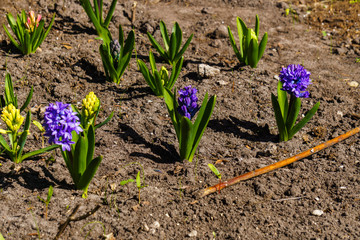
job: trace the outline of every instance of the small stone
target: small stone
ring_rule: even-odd
[[[318,201],[321,199],[319,197],[315,197],[315,200]]]
[[[277,75],[273,75],[275,76],[273,78],[279,81],[280,79],[281,78]]]
[[[188,235],[190,237],[196,237],[197,235],[197,231],[196,230],[192,230]]]
[[[156,228],[155,229],[160,227],[160,223],[157,221],[155,221],[151,226],[152,228]]]
[[[359,83],[355,81],[352,81],[347,83],[350,87],[358,87],[359,85]]]
[[[337,115],[341,116],[342,118],[344,114],[342,113],[344,112],[339,111],[337,111]]]
[[[219,74],[220,74],[220,70],[218,69],[205,64],[199,64],[198,67],[198,73],[201,77],[206,78],[213,77]]]
[[[150,229],[146,223],[144,223],[144,229],[145,231],[149,231]]]
[[[323,215],[324,212],[321,210],[317,209],[312,211],[312,215],[319,216]]]
[[[229,83],[223,80],[220,80],[216,82],[218,85],[224,86],[228,84]]]
[[[228,31],[226,26],[224,25],[220,25],[213,33],[214,38],[218,39],[223,38],[228,38]]]

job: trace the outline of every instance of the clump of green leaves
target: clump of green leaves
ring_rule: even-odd
[[[8,23],[12,31],[15,35],[18,41],[17,42],[3,23],[3,27],[12,44],[17,48],[25,55],[27,55],[35,52],[47,36],[54,22],[55,14],[54,14],[47,30],[44,27],[44,20],[41,19],[41,15],[37,15],[35,19],[35,13],[31,10],[27,18],[25,11],[23,10],[20,15],[17,15],[16,21],[10,12],[6,15]]]
[[[161,46],[149,32],[147,32],[148,37],[152,45],[164,59],[166,61],[171,65],[173,66],[179,61],[191,42],[193,35],[192,33],[185,43],[181,49],[182,39],[182,31],[178,23],[176,21],[175,23],[172,30],[170,37],[169,36],[165,23],[162,21],[160,21],[160,30],[163,40],[165,49]]]
[[[45,219],[47,218],[48,208],[48,206],[50,202],[51,198],[53,194],[53,186],[50,186],[48,190],[48,192],[46,200],[41,198],[42,197],[38,196],[38,199],[43,202],[45,203]]]
[[[150,50],[149,57],[150,65],[151,69],[151,73],[146,65],[142,60],[138,59],[138,64],[141,72],[144,78],[156,96],[163,97],[165,88],[171,90],[173,87],[180,73],[182,66],[184,57],[181,57],[180,61],[179,61],[173,66],[170,77],[167,70],[163,65],[159,71],[157,70],[155,60],[152,52]]]
[[[119,36],[118,40],[113,40],[110,33],[109,34],[110,38],[109,42],[105,41],[101,44],[99,49],[104,68],[107,79],[112,82],[119,84],[121,80],[122,75],[124,74],[125,70],[128,65],[130,61],[135,44],[135,35],[133,30],[130,31],[125,41],[124,38],[124,33],[121,25],[119,25]]]
[[[13,84],[11,76],[8,72],[5,77],[5,93],[0,97],[1,101],[0,101],[2,109],[1,119],[5,122],[7,129],[0,129],[0,133],[8,136],[9,140],[9,145],[4,137],[0,135],[0,144],[8,157],[15,163],[20,163],[24,160],[30,157],[50,151],[56,148],[56,145],[49,146],[44,148],[23,154],[23,152],[27,137],[29,135],[29,131],[31,120],[31,113],[29,110],[27,113],[24,126],[23,131],[19,131],[24,121],[24,117],[20,114],[28,105],[32,97],[33,91],[32,87],[24,103],[20,109],[18,109],[17,95],[14,94],[13,88]]]
[[[196,100],[198,100],[196,96],[197,89],[188,86],[179,91],[180,97],[176,101],[176,88],[173,93],[169,89],[165,89],[164,94],[164,99],[178,139],[179,145],[180,159],[181,161],[186,160],[192,162],[194,155],[204,132],[211,117],[216,100],[216,95],[212,96],[208,101],[208,94],[206,93],[202,103],[199,107]],[[191,119],[197,114],[197,117],[193,124]]]
[[[116,6],[117,0],[113,0],[105,20],[103,18],[103,0],[94,0],[94,7],[92,7],[90,1],[88,0],[80,0],[81,4],[95,28],[100,39],[101,39],[106,43],[110,43],[111,39],[110,33],[108,29],[111,20]]]
[[[243,20],[237,17],[237,26],[239,41],[239,49],[237,46],[233,35],[229,26],[228,27],[228,32],[231,44],[238,60],[246,65],[250,65],[252,68],[256,68],[259,61],[263,55],[266,47],[268,36],[267,31],[263,36],[259,44],[259,37],[259,18],[256,14],[255,30],[248,28]]]

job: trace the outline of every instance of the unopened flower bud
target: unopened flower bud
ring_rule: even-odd
[[[159,73],[161,79],[163,84],[168,82],[169,78],[168,80],[168,70],[163,66],[162,66]]]
[[[119,62],[120,54],[121,47],[117,39],[110,41],[110,51],[113,58],[114,59]]]
[[[86,127],[90,124],[93,124],[95,116],[99,109],[100,105],[100,101],[96,95],[95,96],[94,92],[90,92],[82,102],[83,103],[82,110],[82,115],[85,119],[84,124],[86,125],[82,127],[88,128]]]
[[[9,130],[10,128],[11,132],[17,132],[22,124],[24,120],[24,117],[20,115],[20,110],[15,108],[12,104],[7,105],[9,106],[4,107],[2,113],[1,117],[2,119],[6,124]]]

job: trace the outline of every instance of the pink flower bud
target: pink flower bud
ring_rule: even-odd
[[[35,22],[35,15],[34,11],[29,11],[29,15],[31,20],[31,22]]]

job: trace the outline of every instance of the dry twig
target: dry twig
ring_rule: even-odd
[[[348,132],[328,141],[301,153],[289,158],[275,163],[267,166],[244,174],[231,179],[227,181],[224,181],[216,185],[207,188],[202,190],[198,193],[198,197],[201,198],[217,191],[219,191],[224,188],[235,184],[241,181],[243,181],[263,174],[282,167],[309,156],[320,151],[337,143],[359,132],[360,132],[360,127],[357,127]]]

